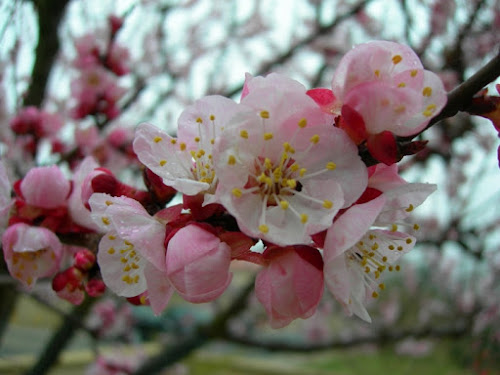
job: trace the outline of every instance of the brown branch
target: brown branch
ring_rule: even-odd
[[[66,6],[70,0],[33,0],[38,16],[38,30],[39,38],[36,50],[36,57],[31,76],[31,82],[23,103],[24,106],[40,106],[44,99],[47,82],[56,56],[59,50],[58,28]]]
[[[496,55],[484,66],[473,75],[449,93],[447,103],[440,113],[431,120],[425,129],[420,132],[420,133],[410,137],[399,138],[400,141],[405,141],[413,139],[438,122],[444,119],[455,116],[459,111],[466,111],[470,105],[473,98],[477,93],[490,83],[496,80],[500,75],[500,48],[499,48]]]
[[[409,337],[418,338],[456,338],[461,337],[469,332],[469,326],[467,323],[459,324],[442,327],[425,327],[417,329],[406,329],[392,332],[384,331],[368,336],[362,336],[346,339],[336,339],[319,343],[304,343],[287,340],[259,340],[255,338],[236,335],[232,333],[228,333],[220,339],[241,345],[263,349],[270,351],[293,352],[310,352],[337,349],[344,349],[366,344],[379,344],[381,345],[396,342]]]

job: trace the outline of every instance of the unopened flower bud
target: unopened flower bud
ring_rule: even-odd
[[[96,260],[96,256],[90,250],[84,249],[83,249],[74,254],[74,267],[75,267],[84,272],[90,270],[95,263]]]
[[[85,289],[88,295],[92,297],[100,297],[105,292],[106,288],[105,284],[104,283],[101,279],[93,279],[89,280],[85,287]]]

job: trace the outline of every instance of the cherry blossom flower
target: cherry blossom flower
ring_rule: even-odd
[[[325,279],[328,289],[345,308],[349,316],[353,313],[367,321],[371,321],[364,305],[365,300],[370,294],[375,299],[378,295],[378,290],[383,290],[386,285],[379,280],[384,271],[399,271],[400,265],[393,265],[402,255],[410,251],[415,243],[415,237],[400,230],[409,227],[403,220],[435,190],[435,186],[430,184],[410,184],[395,176],[393,167],[382,167],[377,171],[372,169],[373,185],[367,189],[378,190],[380,188],[387,191],[379,191],[380,195],[363,203],[353,205],[337,218],[327,232],[324,245]],[[417,230],[418,226],[414,225],[410,230]]]
[[[216,142],[214,158],[216,174],[219,180],[216,197],[236,219],[241,231],[252,237],[257,237],[282,246],[309,242],[309,235],[329,227],[338,210],[352,204],[365,189],[367,179],[366,168],[359,158],[357,148],[343,131],[330,125],[331,117],[323,113],[307,95],[304,87],[294,81],[270,75],[263,80],[259,78],[257,86],[249,89],[241,104],[252,109],[239,113]]]
[[[51,276],[55,274],[58,270],[62,255],[62,245],[56,235],[51,231],[45,228],[35,227],[22,223],[17,223],[7,228],[2,237],[2,245],[5,261],[12,277],[20,281],[29,289],[33,287],[38,278]]]
[[[344,56],[337,67],[332,82],[332,92],[326,89],[314,89],[309,91],[309,95],[315,99],[322,109],[341,116],[338,125],[347,132],[357,145],[366,141],[368,149],[375,158],[387,164],[393,163],[399,160],[394,136],[411,136],[421,131],[444,106],[447,99],[443,84],[437,75],[424,69],[417,55],[407,46],[389,41],[377,41],[358,45]]]
[[[223,242],[214,234],[209,231],[210,227],[193,224],[189,224],[177,231],[168,241],[166,257],[166,273],[173,286],[182,298],[190,302],[197,303],[208,302],[220,296],[231,282],[232,274],[228,271],[231,260],[231,249],[229,245]]]
[[[142,124],[138,127],[133,145],[134,150],[141,162],[157,175],[162,178],[164,183],[189,196],[201,193],[205,196],[205,204],[214,203],[214,195],[218,180],[215,172],[213,158],[213,146],[216,139],[227,126],[230,119],[240,110],[238,105],[231,100],[220,96],[209,96],[199,100],[185,110],[181,115],[178,122],[178,138],[173,138],[161,130],[149,124]]]
[[[266,310],[272,328],[281,328],[298,318],[306,319],[313,315],[321,299],[324,287],[323,282],[323,260],[318,250],[308,246],[299,245],[282,248],[274,247],[266,249],[263,255],[267,265],[258,273],[255,284],[255,292],[258,299]]]
[[[149,215],[142,205],[133,199],[125,197],[113,197],[107,194],[96,193],[90,198],[89,202],[94,220],[107,234],[100,240],[97,258],[105,284],[118,295],[126,297],[134,297],[147,291],[150,303],[155,314],[159,314],[165,307],[174,291],[166,277],[164,238],[165,240],[165,225],[156,218]],[[180,213],[180,207],[171,210]]]

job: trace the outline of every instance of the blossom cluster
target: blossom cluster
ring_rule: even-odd
[[[134,303],[149,304],[156,315],[163,311],[174,292],[192,304],[213,301],[223,294],[232,281],[232,261],[249,262],[260,266],[255,283],[255,294],[265,309],[273,328],[284,327],[297,318],[308,318],[314,313],[326,288],[348,312],[370,321],[365,305],[368,298],[376,298],[384,287],[383,274],[399,270],[398,259],[414,247],[416,226],[407,222],[408,217],[435,189],[434,185],[408,182],[399,176],[396,163],[412,148],[398,139],[419,134],[446,103],[446,96],[442,83],[435,74],[424,69],[415,53],[406,46],[380,41],[360,45],[346,54],[339,64],[332,80],[332,87],[309,90],[293,79],[273,73],[261,78],[247,75],[240,102],[214,95],[199,99],[179,116],[176,138],[148,123],[138,125],[132,148],[143,167],[147,191],[141,191],[120,182],[113,174],[87,157],[70,181],[64,179],[57,167],[41,167],[33,170],[41,179],[29,175],[14,185],[14,207],[7,194],[1,206],[10,211],[9,226],[2,239],[5,259],[12,275],[31,288],[36,278],[55,275],[52,287],[64,298],[78,304],[82,300],[84,291],[91,296],[103,292],[95,280],[102,280],[109,289]],[[67,271],[60,272],[65,252],[57,235],[68,233],[101,233],[96,257],[91,251],[77,250]],[[35,229],[40,240],[30,242],[24,234]],[[177,193],[183,203],[168,204]]]

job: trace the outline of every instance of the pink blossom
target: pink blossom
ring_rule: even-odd
[[[443,84],[437,75],[424,69],[417,55],[408,46],[386,41],[375,41],[356,46],[341,59],[332,79],[332,92],[330,100],[325,93],[328,89],[317,89],[309,91],[310,96],[314,98],[322,109],[341,116],[338,125],[347,132],[353,141],[359,144],[367,141],[367,147],[373,157],[387,164],[393,163],[399,160],[394,136],[410,136],[422,131],[432,118],[440,112],[447,100]]]
[[[74,66],[80,69],[84,69],[96,66],[100,64],[100,51],[101,47],[98,42],[96,35],[92,34],[87,34],[75,40],[75,45],[77,56],[74,61]]]
[[[112,291],[121,296],[128,297],[135,297],[147,291],[150,303],[155,314],[159,314],[165,307],[174,291],[166,277],[164,237],[165,239],[165,225],[155,218],[150,216],[144,208],[135,200],[125,197],[113,197],[107,194],[97,193],[92,195],[89,202],[94,220],[106,234],[100,241],[97,260],[100,267],[103,280]]]
[[[38,278],[51,276],[55,274],[58,270],[62,255],[62,245],[56,235],[47,229],[39,227],[33,227],[23,223],[18,223],[7,228],[2,237],[2,246],[5,260],[11,276],[20,281],[28,288],[32,288]]]
[[[259,301],[265,308],[272,328],[281,328],[298,318],[306,319],[313,315],[319,303],[323,293],[323,263],[320,253],[314,248],[306,246],[290,246],[292,247],[266,249],[264,255],[268,264],[258,273],[255,284],[255,292]]]
[[[33,206],[49,209],[65,206],[71,190],[71,183],[64,175],[57,165],[45,167],[37,167],[30,170],[23,179],[20,185],[20,190],[25,201],[29,204]]]
[[[116,77],[100,66],[93,66],[82,71],[78,79],[74,80],[71,84],[72,95],[77,99],[77,106],[72,110],[72,117],[76,119],[80,119],[85,117],[90,114],[103,114],[112,119],[116,117],[119,113],[117,102],[124,94],[125,90],[117,85]]]
[[[282,246],[309,242],[309,235],[329,227],[338,210],[352,204],[366,188],[367,175],[366,168],[359,158],[357,148],[343,131],[330,125],[331,117],[323,113],[307,95],[304,87],[292,80],[277,79],[271,74],[262,81],[260,77],[258,87],[251,88],[240,104],[250,108],[238,114],[216,142],[216,151],[214,157],[216,174],[219,181],[216,195],[221,204],[236,218],[241,231],[252,237],[257,237]]]
[[[229,271],[229,266],[231,259],[231,248],[211,232],[196,224],[189,224],[176,232],[171,238],[168,243],[166,257],[167,276],[175,289],[185,300],[195,303],[208,302],[215,299],[221,295],[230,283],[232,275]]]
[[[411,250],[415,243],[415,237],[399,230],[410,226],[402,221],[435,190],[435,186],[427,184],[402,184],[399,180],[394,188],[384,191],[383,194],[365,203],[354,205],[337,218],[327,232],[324,245],[325,278],[328,289],[345,308],[349,316],[353,313],[367,321],[371,320],[364,305],[365,301],[370,295],[375,299],[378,295],[378,290],[382,290],[386,287],[380,280],[380,276],[386,271],[399,270],[400,265],[392,266],[401,256]],[[388,171],[395,171],[390,167],[383,167],[371,175],[375,179],[374,186],[380,187],[384,185],[381,175],[390,176],[386,180],[395,179]],[[414,226],[411,230],[419,229]]]
[[[96,224],[103,230],[107,232],[112,231],[116,232],[123,242],[131,242],[134,247],[138,248],[141,254],[145,258],[160,270],[165,270],[164,255],[165,224],[149,214],[141,204],[135,200],[124,196],[118,197],[113,197],[107,194],[99,193],[94,193],[89,201],[93,218]]]
[[[130,69],[128,65],[129,59],[129,50],[113,42],[109,49],[106,60],[106,65],[112,72],[118,76],[122,76],[130,72]]]
[[[220,96],[208,96],[196,102],[182,113],[178,121],[178,138],[172,138],[168,134],[149,124],[142,124],[138,127],[133,145],[134,150],[139,160],[157,175],[163,179],[163,183],[174,188],[185,195],[195,195],[201,192],[205,197],[205,204],[214,203],[214,195],[218,180],[215,172],[213,160],[213,145],[223,129],[227,129],[229,120],[240,110],[239,106],[231,100]]]

